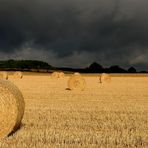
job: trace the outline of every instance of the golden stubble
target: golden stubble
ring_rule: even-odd
[[[98,75],[90,76],[92,75],[83,76],[87,84],[84,91],[71,91],[67,89],[67,83],[70,76],[66,76],[61,79],[51,79],[48,74],[40,75],[24,75],[23,79],[15,79],[10,75],[10,80],[16,84],[22,92],[26,103],[26,108],[21,129],[6,139],[1,141],[0,142],[1,147],[23,147],[38,147],[36,148],[45,147],[104,147],[110,148],[111,147],[139,147],[137,148],[148,147],[148,77],[133,77],[129,77],[122,75],[122,77],[112,77],[111,83],[99,83],[98,79]]]

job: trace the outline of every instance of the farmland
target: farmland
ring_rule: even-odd
[[[113,75],[111,83],[99,83],[98,75],[84,75],[86,82],[86,87],[84,91],[75,90],[71,91],[67,88],[67,82],[70,76],[71,75],[66,75],[65,77],[57,79],[50,77],[50,74],[41,74],[25,73],[23,79],[19,79],[13,78],[12,73],[9,77],[9,80],[15,84],[21,91],[24,97],[26,106],[24,115],[20,129],[5,139],[0,141],[0,147],[8,148],[12,147],[19,148],[33,148],[64,147],[94,147],[111,148],[120,147],[118,148],[127,147],[133,147],[144,148],[148,147],[148,75],[141,76],[125,75]]]

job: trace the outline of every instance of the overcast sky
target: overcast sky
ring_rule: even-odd
[[[54,66],[86,67],[91,63],[95,61],[107,67],[113,65],[119,65],[124,68],[129,68],[129,66],[134,66],[140,70],[148,70],[148,0],[0,0],[0,59],[32,59],[45,61]]]

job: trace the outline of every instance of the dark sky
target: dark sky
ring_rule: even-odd
[[[140,70],[148,70],[148,0],[0,0],[0,59],[7,59],[11,58],[16,59],[30,59],[43,60],[54,66],[61,66],[84,67],[88,66],[91,62],[95,61],[105,66],[118,65],[124,68],[129,68],[129,66],[134,66]]]

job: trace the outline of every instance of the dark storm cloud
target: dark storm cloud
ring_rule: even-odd
[[[59,64],[65,65],[69,62],[71,65],[79,66],[83,63],[84,65],[89,63],[94,60],[106,65],[115,64],[120,64],[124,66],[131,64],[147,63],[145,61],[135,60],[139,56],[144,55],[148,56],[148,8],[147,10],[148,0],[71,0],[21,0],[0,0],[0,52],[7,57],[11,57],[18,56],[26,58],[28,57],[27,53],[29,52],[30,58],[37,58],[37,56],[41,56],[44,61],[46,55],[46,61],[52,62],[51,59],[48,59],[47,55],[51,58],[51,53],[54,57],[53,64],[58,58]],[[75,58],[79,60],[76,63],[72,62]]]

